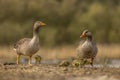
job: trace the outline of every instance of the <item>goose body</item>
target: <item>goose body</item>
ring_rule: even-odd
[[[20,55],[30,56],[31,54],[31,56],[36,53],[39,49],[39,41],[29,38],[25,38],[21,39],[21,40],[17,42],[16,49],[17,54]]]
[[[87,58],[85,59],[91,58],[96,56],[97,52],[97,47],[96,47],[94,42],[92,41],[93,42],[86,40],[84,43],[79,45],[77,49],[78,53],[78,56],[81,58]]]
[[[39,29],[40,27],[45,25],[46,24],[40,21],[36,21],[33,27],[33,37],[31,38],[26,38],[20,39],[15,45],[14,43],[14,48],[18,56],[17,57],[17,64],[19,64],[19,59],[21,55],[29,56],[29,62],[28,62],[30,65],[30,60],[33,54],[34,55],[39,49]]]
[[[93,40],[92,37],[91,31],[90,33],[88,30],[84,30],[81,36],[80,35],[81,38],[86,37],[86,40],[80,42],[80,43],[77,49],[77,53],[79,58],[84,59],[91,59],[91,63],[92,61],[91,65],[93,65],[93,61],[97,53],[97,49],[96,45]]]

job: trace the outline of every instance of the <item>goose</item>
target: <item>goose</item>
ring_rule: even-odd
[[[81,59],[91,59],[91,63],[90,63],[92,67],[93,65],[93,61],[98,51],[97,47],[96,46],[96,45],[93,40],[92,33],[88,30],[84,30],[80,36],[80,38],[87,38],[84,40],[80,41],[80,43],[77,49],[77,56]]]
[[[19,60],[21,55],[28,56],[28,64],[31,64],[31,58],[39,49],[39,28],[40,28],[46,25],[46,24],[40,21],[36,21],[34,24],[33,29],[33,37],[31,38],[24,38],[20,39],[17,43],[14,44],[14,50],[16,51],[17,55],[16,65],[17,63],[18,65],[20,61]]]
[[[40,63],[42,58],[41,57],[40,55],[36,55],[34,56],[35,62],[35,64],[39,63],[38,64]]]

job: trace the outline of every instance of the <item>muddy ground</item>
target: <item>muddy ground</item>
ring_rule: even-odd
[[[17,65],[14,64],[10,65],[5,65],[1,64],[0,67],[0,80],[120,80],[120,68],[110,67],[86,67],[80,68],[82,67],[75,68],[68,66],[70,67],[61,67],[54,65],[45,65],[41,64],[35,65],[29,65],[25,64]]]

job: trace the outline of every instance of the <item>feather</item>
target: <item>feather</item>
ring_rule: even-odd
[[[26,41],[30,41],[32,39],[30,38],[24,38],[18,41],[18,42],[14,44],[14,49],[16,49],[21,45],[25,43]]]

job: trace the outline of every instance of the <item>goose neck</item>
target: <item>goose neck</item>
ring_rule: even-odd
[[[92,41],[92,36],[88,36],[87,39],[88,41]]]

